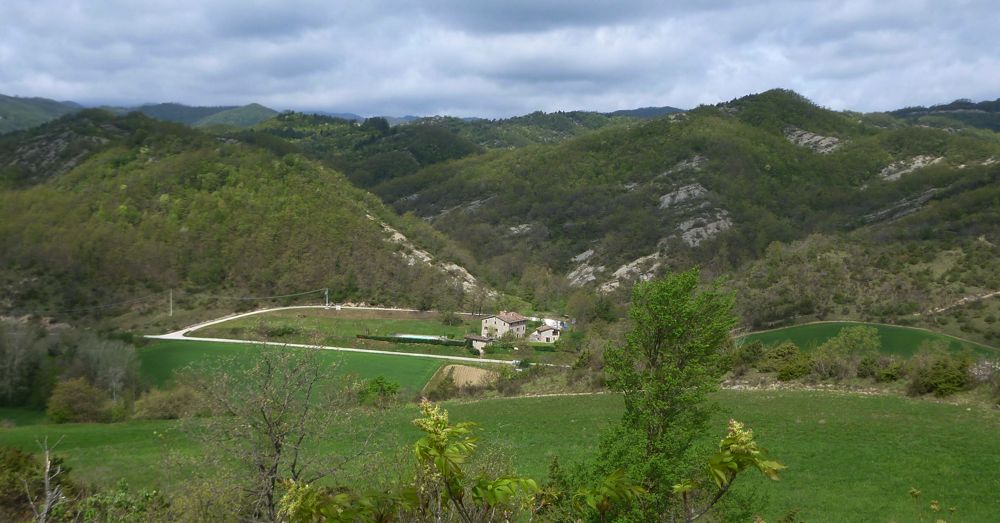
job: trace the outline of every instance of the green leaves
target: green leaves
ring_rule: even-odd
[[[603,518],[614,508],[626,508],[633,503],[648,493],[645,489],[631,481],[626,475],[624,469],[617,469],[606,477],[596,486],[578,490],[573,497],[574,508],[581,513],[586,513],[588,508],[596,512]]]
[[[534,479],[507,476],[491,480],[481,476],[471,489],[473,500],[478,504],[490,507],[514,502],[518,496],[531,495],[541,492]]]

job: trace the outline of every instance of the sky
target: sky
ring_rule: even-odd
[[[995,0],[879,0],[875,1],[735,0],[503,0],[284,0],[3,0],[0,9],[0,90],[1,94],[72,100],[86,105],[178,102],[193,105],[239,105],[255,102],[277,109],[358,113],[362,115],[435,115],[503,117],[543,110],[610,110],[663,105],[685,108],[720,102],[777,87],[792,89],[828,108],[873,111],[949,102],[956,99],[989,100],[1000,98],[1000,11]]]

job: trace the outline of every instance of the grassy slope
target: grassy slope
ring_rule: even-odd
[[[772,520],[795,508],[804,521],[859,521],[909,520],[914,516],[907,491],[913,486],[924,491],[926,500],[939,499],[945,507],[956,506],[961,521],[990,521],[1000,508],[995,493],[1000,486],[1000,478],[993,473],[1000,465],[1000,445],[994,435],[1000,428],[1000,413],[898,397],[784,391],[780,392],[723,392],[716,395],[723,409],[716,415],[714,441],[722,432],[728,416],[748,422],[761,442],[788,468],[778,484],[755,479],[736,485],[737,489],[757,488],[769,498],[765,518]],[[447,404],[452,419],[480,422],[483,448],[502,447],[521,473],[543,478],[551,458],[558,455],[564,463],[594,455],[600,431],[620,415],[621,401],[614,395],[509,399]],[[162,472],[158,467],[164,449],[193,449],[175,430],[176,422],[135,422],[112,425],[43,425],[0,430],[0,442],[33,449],[34,437],[67,435],[61,448],[78,475],[105,482],[122,475],[139,484],[159,483]],[[417,413],[412,405],[384,413],[378,447],[388,451],[416,439],[417,431],[408,423]],[[343,443],[331,437],[327,451],[343,450]]]
[[[237,319],[197,330],[191,335],[205,337],[231,337],[235,334],[248,334],[246,330],[265,325],[269,327],[288,326],[296,329],[304,342],[318,338],[329,344],[352,344],[358,334],[380,335],[409,334],[450,336],[460,339],[464,334],[479,331],[480,321],[466,316],[462,324],[455,326],[444,325],[440,320],[439,314],[430,312],[374,311],[305,309],[305,310],[279,311]]]
[[[238,361],[249,361],[254,352],[262,349],[254,346],[218,343],[211,343],[192,341],[162,341],[139,349],[141,372],[154,384],[161,385],[169,381],[175,370],[197,362],[199,363],[229,357],[234,358]],[[325,351],[320,353],[322,361],[336,364],[338,373],[356,374],[360,378],[370,378],[381,375],[399,383],[410,394],[418,392],[422,388],[441,365],[440,361],[430,359],[373,354],[365,354]]]
[[[932,341],[946,341],[952,350],[960,351],[967,348],[978,354],[995,357],[1000,356],[1000,350],[991,347],[958,339],[945,334],[925,330],[906,327],[852,322],[829,322],[801,325],[749,334],[744,338],[749,341],[760,341],[769,345],[789,340],[805,350],[809,350],[818,346],[837,335],[843,328],[862,325],[875,327],[879,332],[884,352],[908,356],[913,355],[922,343]]]

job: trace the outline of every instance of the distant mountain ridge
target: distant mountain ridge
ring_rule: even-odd
[[[141,104],[137,106],[102,106],[98,108],[122,115],[135,111],[156,119],[197,127],[210,126],[225,126],[241,128],[249,128],[277,115],[279,111],[254,103],[242,106],[231,105],[215,106],[192,106],[175,102]],[[674,107],[664,106],[660,107],[645,107],[601,113],[592,111],[560,111],[549,113],[538,111],[532,113],[495,120],[480,117],[420,116],[412,115],[398,116],[384,115],[376,117],[385,119],[391,126],[403,125],[430,120],[454,120],[468,123],[483,122],[510,122],[519,126],[523,121],[538,120],[539,115],[549,117],[542,127],[553,127],[552,118],[560,118],[564,115],[580,122],[580,115],[597,115],[608,118],[618,117],[640,119],[648,119],[685,111]],[[63,102],[42,98],[25,98],[0,95],[0,134],[33,127],[85,108],[74,102]],[[307,111],[302,113],[331,117],[349,121],[361,122],[368,118],[352,112]],[[490,137],[495,143],[502,144],[506,140]],[[590,117],[589,125],[593,125],[594,118]],[[514,141],[525,141],[520,137]]]
[[[912,122],[937,127],[955,127],[970,126],[1000,131],[1000,98],[993,101],[972,102],[972,100],[962,99],[946,104],[935,105],[928,107],[919,106],[900,109],[889,113],[894,116]]]
[[[44,98],[7,96],[0,94],[0,134],[36,126],[64,115],[80,110],[82,107],[74,102],[58,101]]]
[[[250,127],[279,114],[276,110],[254,103],[243,106],[190,106],[183,104],[170,102],[145,104],[138,106],[102,106],[98,108],[121,116],[136,111],[159,120],[173,122],[195,127],[215,125],[221,125],[242,128]],[[32,98],[0,95],[0,134],[31,128],[84,109],[85,107],[75,102],[59,101],[43,98]]]

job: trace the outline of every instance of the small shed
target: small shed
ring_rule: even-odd
[[[485,347],[492,341],[488,338],[481,336],[473,334],[465,335],[465,338],[471,345],[473,349],[478,351],[482,355],[485,351]]]

